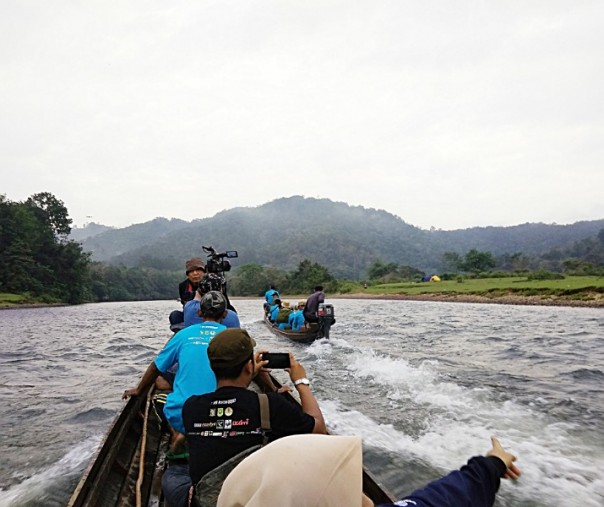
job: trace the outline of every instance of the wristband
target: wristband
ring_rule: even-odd
[[[296,387],[301,384],[302,384],[306,385],[310,387],[310,383],[308,379],[306,378],[302,378],[295,381],[294,382],[294,386],[296,386]]]

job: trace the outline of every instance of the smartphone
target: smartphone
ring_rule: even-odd
[[[289,353],[264,353],[262,357],[263,360],[267,360],[270,362],[264,367],[269,368],[274,368],[281,369],[290,367],[290,358]]]

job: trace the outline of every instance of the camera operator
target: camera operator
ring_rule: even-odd
[[[178,288],[180,301],[184,308],[185,304],[189,301],[193,299],[202,278],[206,273],[206,269],[202,258],[192,258],[186,261],[185,268],[186,279],[179,284]],[[184,318],[184,314],[183,310],[175,310],[170,313],[169,317],[170,327],[172,331],[179,331],[183,326]]]

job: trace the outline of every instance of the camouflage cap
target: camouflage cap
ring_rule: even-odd
[[[217,291],[211,291],[203,295],[200,304],[200,311],[202,315],[213,317],[218,317],[223,315],[227,307],[226,299],[221,292]]]

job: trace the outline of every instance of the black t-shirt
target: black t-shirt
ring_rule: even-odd
[[[189,469],[194,485],[209,471],[246,449],[262,443],[262,439],[259,400],[256,392],[238,387],[223,387],[212,393],[190,397],[183,406],[182,413],[189,449]],[[301,407],[277,393],[269,393],[268,397],[271,423],[270,441],[288,435],[312,433],[315,422],[314,418],[302,411]]]

